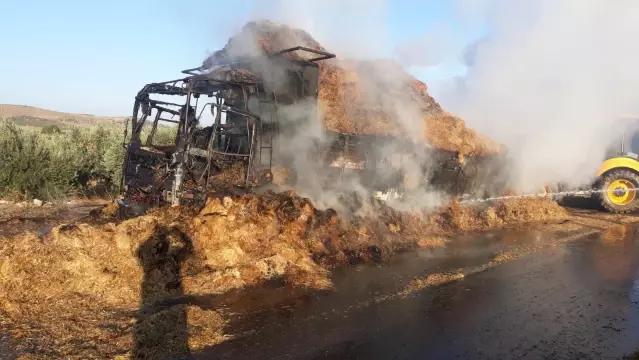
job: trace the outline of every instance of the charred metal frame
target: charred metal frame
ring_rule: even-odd
[[[135,202],[145,202],[150,206],[157,206],[166,202],[176,205],[183,199],[191,199],[200,194],[206,194],[212,170],[214,157],[229,162],[245,161],[245,186],[249,185],[251,181],[260,178],[259,170],[269,175],[273,164],[274,135],[279,132],[278,100],[275,92],[267,93],[262,82],[228,81],[218,79],[201,67],[181,71],[188,76],[173,80],[145,85],[136,95],[130,125],[131,134],[128,142],[125,135],[125,157],[121,182],[121,192],[125,198]],[[305,51],[319,55],[309,60],[286,59],[304,69],[308,66],[318,68],[317,61],[333,58],[333,54],[299,46],[268,55],[269,59],[296,51]],[[165,147],[153,146],[153,141],[160,123],[176,124],[177,132],[174,146]],[[205,145],[196,142],[195,135],[202,135],[201,131],[195,128],[207,106],[211,106],[211,113],[215,115],[213,123],[205,134]],[[240,95],[244,109],[225,104],[224,91],[232,91]],[[181,104],[151,99],[151,95],[169,95],[186,97],[185,103]],[[244,151],[240,144],[235,152],[228,149],[234,137],[246,140],[249,144]],[[222,113],[236,115],[244,120],[242,124],[231,122],[222,123]],[[264,103],[273,106],[270,124],[262,121]],[[256,97],[259,115],[249,110],[249,98],[252,94]],[[146,140],[142,145],[141,133],[147,123],[153,124]],[[243,59],[232,63],[216,64],[239,66],[250,63],[252,59]],[[192,179],[196,187],[193,192],[185,191],[184,184]],[[204,95],[213,100],[203,105],[198,114],[199,99]],[[198,174],[193,173],[194,162],[205,168]],[[311,96],[317,98],[317,90],[309,94],[307,88],[299,96]],[[257,169],[264,166],[263,157],[267,150],[268,162],[265,169]],[[160,168],[165,169],[161,179],[156,179]],[[178,120],[166,117],[162,115],[178,116]],[[299,72],[302,87],[306,86]],[[264,135],[270,138],[266,145]],[[150,119],[154,109],[156,115]]]
[[[131,118],[125,130],[125,158],[122,171],[121,190],[125,200],[120,203],[142,203],[149,206],[158,206],[166,203],[177,205],[183,200],[196,200],[207,194],[210,187],[209,180],[215,168],[222,164],[244,162],[244,186],[249,186],[261,180],[272,179],[274,139],[280,131],[277,93],[266,91],[263,82],[229,81],[216,78],[204,67],[182,70],[187,76],[173,80],[145,85],[136,95]],[[441,183],[437,187],[453,187],[463,193],[470,185],[459,174],[467,170],[456,161],[456,153],[443,154],[426,147],[417,149],[415,144],[391,136],[373,136],[326,132],[330,140],[328,148],[317,148],[321,164],[329,165],[326,174],[339,175],[343,179],[347,167],[359,172],[372,189],[402,187],[401,172],[379,181],[380,167],[398,167],[393,158],[385,158],[374,150],[381,143],[392,143],[399,153],[432,152],[436,162],[446,165],[436,174],[429,174],[429,169],[424,169],[424,181],[433,184],[433,179],[438,178]],[[299,46],[268,55],[269,59],[297,51],[305,51],[318,55],[307,60],[286,59],[295,65],[291,69],[299,79],[293,92],[294,102],[304,97],[318,98],[319,71],[313,85],[307,85],[304,77],[307,67],[318,68],[317,61],[333,58],[332,54]],[[164,123],[173,124],[177,131],[174,146],[154,146],[153,142],[159,126]],[[356,154],[361,165],[352,166],[343,161],[341,166],[332,165],[329,157]],[[214,116],[213,125],[199,130],[195,126],[208,106]],[[185,97],[183,104],[151,99],[151,95],[168,95]],[[227,105],[225,94],[228,90],[238,95],[243,108]],[[256,59],[237,59],[235,61],[215,65],[243,67]],[[257,113],[253,113],[249,108],[249,96],[257,99]],[[270,122],[264,122],[264,104],[271,105]],[[147,139],[143,142],[141,136],[145,124],[152,124]],[[235,114],[235,120],[222,122],[222,114]],[[199,107],[199,101],[203,96],[212,99]],[[186,188],[189,181],[193,182],[194,188]],[[230,145],[237,145],[237,149],[232,149]],[[314,91],[307,86],[315,86]]]
[[[419,165],[421,172],[420,187],[427,187],[455,196],[460,196],[467,194],[482,196],[495,193],[499,190],[505,188],[505,176],[500,176],[499,171],[503,170],[503,164],[499,162],[493,157],[471,156],[460,162],[458,153],[439,149],[435,149],[425,144],[416,144],[407,139],[392,136],[376,135],[358,135],[332,132],[328,132],[330,147],[320,153],[331,158],[348,154],[357,154],[359,165],[352,162],[348,166],[344,161],[339,165],[332,164],[330,159],[320,162],[330,167],[342,180],[347,169],[360,174],[360,183],[373,190],[386,191],[393,189],[402,192],[406,190],[402,176],[405,169],[401,157],[406,156],[413,156],[417,159],[423,161]],[[395,150],[390,158],[387,154],[381,154],[373,149],[389,145]],[[389,178],[380,179],[381,174],[389,175],[391,167],[399,170]]]

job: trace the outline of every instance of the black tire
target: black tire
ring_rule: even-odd
[[[611,171],[602,177],[599,183],[598,190],[600,190],[599,196],[601,204],[607,211],[618,214],[629,213],[639,209],[639,188],[639,175],[630,170],[622,169],[617,169]],[[632,184],[634,188],[631,192],[632,199],[626,204],[617,204],[612,201],[607,190],[613,182],[618,180],[625,181]]]

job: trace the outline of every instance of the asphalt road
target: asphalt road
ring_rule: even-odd
[[[235,359],[617,359],[639,349],[639,228],[627,227],[616,236],[593,236],[530,254],[467,276],[462,280],[413,292],[405,296],[383,297],[404,287],[407,278],[462,266],[473,267],[486,262],[496,252],[541,240],[538,234],[510,235],[510,246],[506,239],[476,239],[471,243],[461,244],[453,254],[430,254],[431,258],[425,261],[422,253],[382,267],[364,267],[335,273],[336,292],[302,299],[297,305],[258,315],[241,316],[229,325],[227,331],[236,335],[234,339],[199,354],[198,358]]]

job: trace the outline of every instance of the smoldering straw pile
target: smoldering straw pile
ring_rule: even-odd
[[[427,85],[405,72],[398,63],[392,60],[364,61],[339,59],[339,53],[338,58],[320,62],[319,109],[326,130],[357,135],[384,135],[406,137],[411,136],[406,125],[397,120],[407,114],[401,114],[403,105],[415,112],[411,116],[421,120],[416,122],[424,140],[432,147],[465,155],[491,155],[500,154],[503,150],[502,146],[468,128],[462,119],[446,112],[428,93]],[[216,63],[221,63],[229,59],[276,53],[281,50],[301,46],[322,51],[327,51],[305,31],[263,20],[249,23],[243,27],[240,33],[230,39],[225,47],[211,55],[204,63],[204,67],[209,68]],[[224,67],[215,70],[217,75],[228,79],[245,80],[249,78],[246,71]],[[282,55],[296,59],[304,59],[312,56],[301,52],[292,52]]]
[[[330,210],[318,210],[308,200],[290,193],[242,194],[212,197],[201,210],[186,207],[160,209],[143,216],[119,223],[66,225],[58,227],[43,240],[33,233],[0,240],[0,313],[18,349],[29,355],[24,358],[84,358],[129,356],[133,350],[137,355],[177,354],[184,350],[186,336],[192,352],[226,341],[233,334],[225,334],[225,306],[234,306],[235,297],[225,298],[223,294],[278,279],[294,289],[323,290],[332,288],[327,272],[331,267],[363,262],[382,261],[395,252],[417,248],[443,246],[445,237],[460,230],[475,230],[521,222],[564,218],[566,212],[552,201],[515,201],[503,203],[481,210],[454,205],[429,214],[400,213],[382,205],[379,213],[371,217],[345,218]]]
[[[506,201],[483,209],[469,208],[455,204],[430,212],[401,212],[379,203],[375,212],[359,216],[339,214],[329,209],[317,209],[311,201],[294,193],[246,193],[226,194],[220,189],[199,209],[184,207],[158,209],[140,217],[122,222],[90,223],[59,226],[43,240],[33,233],[0,240],[0,313],[18,349],[24,353],[24,358],[124,358],[130,355],[150,356],[184,353],[186,345],[195,351],[223,342],[233,335],[224,333],[229,317],[223,310],[239,298],[225,295],[275,279],[295,289],[326,290],[332,287],[328,274],[331,267],[363,262],[382,261],[394,253],[419,247],[444,246],[445,238],[459,231],[477,230],[517,223],[563,218],[567,213],[551,200]],[[368,74],[381,66],[390,66],[396,73],[402,70],[387,62],[335,62],[321,65],[320,101],[326,129],[357,134],[387,134],[407,137],[405,124],[397,124],[396,110],[381,98],[371,98],[360,89],[368,86],[381,87],[416,106],[424,126],[422,135],[431,146],[462,155],[497,154],[502,148],[467,128],[462,120],[448,114],[428,95],[426,85],[404,73],[406,84],[396,87],[367,82]],[[259,50],[270,52],[299,45],[322,49],[307,33],[268,23],[250,23],[243,30],[255,33]],[[215,179],[221,188],[243,177],[238,168]],[[227,55],[235,40],[231,40],[224,50],[213,55],[212,62]],[[235,76],[235,72],[225,69],[222,75]]]

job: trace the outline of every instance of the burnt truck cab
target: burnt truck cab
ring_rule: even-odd
[[[182,71],[188,76],[173,80],[145,85],[136,95],[132,115],[125,134],[125,157],[122,170],[120,206],[126,210],[134,206],[140,209],[168,204],[177,205],[184,201],[201,200],[210,188],[209,178],[225,164],[238,162],[244,165],[245,186],[269,177],[273,161],[274,138],[280,130],[279,105],[296,103],[305,100],[317,101],[319,77],[318,61],[333,58],[334,54],[302,47],[295,47],[261,57],[248,59],[224,59],[214,64],[206,63],[199,67]],[[301,51],[305,56],[288,56]]]

